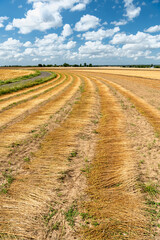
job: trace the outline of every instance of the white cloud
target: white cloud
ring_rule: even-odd
[[[62,20],[61,11],[64,9],[71,9],[72,11],[81,10],[85,9],[86,5],[91,1],[89,0],[27,0],[29,1],[27,2],[32,4],[32,9],[28,10],[24,18],[14,18],[12,23],[8,23],[10,24],[6,27],[6,30],[12,30],[15,28],[19,28],[19,33],[26,34],[31,32],[34,30],[45,31],[49,29],[58,27],[62,26]]]
[[[114,21],[110,23],[113,24],[116,26],[126,25],[127,23],[127,21],[123,19],[119,21]]]
[[[86,39],[87,40],[94,41],[101,40],[105,38],[113,36],[116,32],[120,31],[120,28],[118,27],[113,28],[115,29],[108,29],[106,30],[100,29],[97,31],[87,32],[82,35],[82,37]]]
[[[160,31],[160,25],[157,25],[153,26],[145,30],[145,32],[153,33],[156,32]]]
[[[160,1],[158,0],[153,0],[152,3],[159,3]]]
[[[4,26],[3,22],[9,19],[8,18],[7,16],[3,16],[1,17],[0,18],[0,28],[4,27]]]
[[[63,37],[67,37],[71,35],[73,32],[73,31],[70,26],[69,24],[65,24],[63,28],[62,35]]]
[[[76,5],[72,8],[71,7],[71,11],[80,11],[85,10],[86,6],[84,3],[80,3]]]
[[[7,60],[11,60],[15,59],[15,56],[20,52],[20,48],[21,48],[23,44],[18,40],[12,38],[8,38],[7,40],[2,43],[0,43],[0,59],[2,59],[2,61]]]
[[[92,28],[96,28],[100,23],[100,19],[92,15],[86,14],[88,15],[83,15],[85,16],[81,17],[80,21],[76,23],[75,28],[76,31],[87,31]]]
[[[23,45],[24,47],[28,47],[32,46],[32,43],[29,41],[25,42]]]
[[[140,7],[136,7],[133,3],[133,0],[124,0],[125,5],[124,5],[126,9],[126,14],[123,16],[127,16],[129,20],[132,20],[136,17],[140,15],[141,9]]]
[[[135,35],[131,34],[132,35],[127,35],[124,33],[120,33],[116,34],[110,42],[110,43],[115,45],[119,44],[123,44],[123,47],[121,47],[125,50],[131,50],[135,51],[148,49],[156,49],[160,48],[160,35],[153,36],[147,33],[139,32]]]

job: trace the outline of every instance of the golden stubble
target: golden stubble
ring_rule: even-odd
[[[129,147],[129,144],[124,133],[124,120],[120,109],[115,99],[111,94],[105,85],[96,81],[99,88],[99,92],[101,100],[101,111],[102,115],[98,129],[99,137],[95,151],[95,155],[88,178],[88,184],[87,193],[90,198],[84,205],[90,216],[94,217],[97,224],[99,225],[83,229],[81,233],[81,239],[90,240],[102,240],[106,239],[110,240],[115,239],[129,239],[140,240],[149,239],[146,235],[146,228],[144,212],[142,210],[144,206],[142,196],[136,188],[136,171],[135,164],[133,161],[131,151]]]
[[[3,81],[16,78],[19,77],[25,76],[28,75],[33,74],[36,72],[32,70],[33,71],[29,70],[18,70],[4,69],[0,69],[0,80],[4,80]]]

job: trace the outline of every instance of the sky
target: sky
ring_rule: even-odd
[[[160,0],[67,0],[0,0],[0,65],[18,65],[57,64],[62,64],[66,62],[70,64],[83,64],[85,61],[87,64],[110,65],[147,64],[160,64]]]

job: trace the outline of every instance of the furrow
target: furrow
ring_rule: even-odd
[[[96,79],[95,81],[99,90],[101,109],[101,117],[97,131],[99,138],[95,151],[95,156],[91,165],[91,169],[88,176],[88,188],[87,186],[88,199],[84,204],[86,213],[94,219],[95,224],[85,227],[81,232],[80,239],[91,240],[96,240],[107,239],[111,240],[120,239],[138,240],[151,239],[146,235],[148,234],[146,229],[144,212],[143,211],[143,202],[141,194],[136,189],[136,174],[135,163],[133,160],[132,155],[127,138],[125,135],[125,120],[118,104],[114,96],[110,92],[109,88],[104,84]]]
[[[12,124],[13,121],[18,121],[19,118],[24,115],[28,114],[35,109],[40,107],[45,104],[52,99],[52,97],[60,92],[71,83],[72,79],[72,77],[68,77],[70,78],[64,80],[64,81],[59,84],[58,84],[49,91],[45,92],[39,96],[34,99],[29,100],[26,102],[24,102],[12,108],[1,113],[1,116],[0,129],[2,129],[7,125]]]
[[[0,196],[1,207],[0,216],[1,221],[0,230],[0,235],[5,239],[9,239],[11,235],[18,239],[46,239],[45,236],[47,230],[44,221],[43,215],[47,205],[49,206],[51,202],[53,202],[57,193],[56,189],[58,184],[58,172],[66,170],[68,167],[68,155],[77,147],[76,138],[77,134],[90,122],[91,113],[94,102],[93,93],[94,95],[94,89],[90,80],[85,79],[85,91],[83,91],[80,100],[75,104],[71,113],[61,126],[48,134],[41,145],[41,148],[35,153],[35,157],[30,164],[28,171],[22,175],[18,175],[15,180],[11,185],[8,195]]]

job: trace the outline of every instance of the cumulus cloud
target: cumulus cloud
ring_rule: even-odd
[[[24,47],[28,47],[32,46],[32,43],[29,41],[25,42],[23,45]]]
[[[20,48],[21,48],[23,44],[18,40],[12,38],[8,38],[7,40],[2,43],[0,43],[0,59],[4,60],[5,59],[14,59],[16,55],[20,52]]]
[[[113,28],[115,29],[108,29],[106,30],[100,29],[97,31],[93,31],[84,33],[84,34],[81,36],[87,40],[93,41],[100,40],[104,40],[102,39],[107,38],[112,36],[116,33],[120,31],[120,28],[118,27]]]
[[[127,23],[127,21],[123,19],[119,21],[114,21],[110,23],[114,25],[117,26],[126,25]]]
[[[141,11],[141,8],[140,7],[136,7],[133,3],[133,0],[124,0],[124,4],[126,5],[124,5],[126,9],[126,14],[125,12],[124,16],[127,16],[129,20],[133,20],[134,18],[139,16]]]
[[[8,18],[7,16],[3,16],[1,17],[0,18],[0,28],[4,27],[4,26],[3,22],[9,19]]]
[[[71,35],[73,32],[73,31],[70,26],[69,24],[65,24],[63,28],[62,35],[63,37],[67,37]]]
[[[87,31],[92,28],[96,28],[100,23],[100,19],[92,15],[86,14],[88,15],[83,15],[85,16],[81,17],[80,21],[76,23],[75,28],[76,31]]]
[[[160,25],[157,25],[153,26],[145,30],[145,32],[153,33],[156,32],[160,31]]]
[[[135,50],[133,51],[148,49],[156,49],[160,48],[160,35],[153,36],[147,33],[139,32],[135,35],[132,34],[128,35],[124,34],[126,33],[120,33],[116,34],[110,42],[110,43],[115,45],[119,44],[123,44],[123,47],[121,47],[125,50]]]
[[[64,9],[69,9],[72,11],[81,10],[85,9],[86,5],[91,1],[89,0],[39,0],[28,0],[28,3],[32,4],[32,9],[28,10],[24,18],[14,18],[12,23],[8,23],[10,24],[6,27],[6,30],[14,30],[12,29],[17,28],[19,29],[19,33],[26,34],[30,33],[34,30],[45,31],[49,29],[58,27],[62,26],[62,20],[61,11]]]
[[[78,3],[74,5],[71,9],[71,11],[81,11],[86,9],[86,5],[90,3],[92,1],[90,0],[80,0],[76,2]]]

